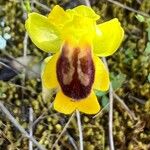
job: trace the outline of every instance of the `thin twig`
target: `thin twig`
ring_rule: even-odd
[[[34,3],[39,6],[43,8],[45,10],[49,12],[50,12],[51,9],[45,5],[35,0],[33,0],[33,4]]]
[[[117,1],[111,0],[107,0],[107,1],[116,5],[118,5],[118,6],[133,12],[141,15],[145,17],[150,17],[150,15],[144,12],[140,11],[139,11],[128,6],[124,5]]]
[[[53,150],[56,146],[58,142],[68,127],[75,114],[76,113],[73,113],[64,127],[62,131],[59,135],[57,139],[53,145],[52,146],[51,150]]]
[[[109,138],[110,146],[110,150],[114,150],[114,146],[113,131],[113,90],[112,85],[110,82],[109,96],[109,104],[110,102],[109,107]]]
[[[42,118],[43,120],[43,116],[47,113],[46,112],[52,108],[53,104],[53,101],[46,110],[33,122],[32,127],[34,127]]]
[[[67,134],[70,142],[75,150],[78,150],[78,148],[75,142],[75,141],[72,136],[68,133],[69,134]]]
[[[90,2],[89,0],[83,0],[85,1],[81,0],[80,1],[80,2],[89,7],[91,7]]]
[[[27,55],[27,49],[28,39],[28,35],[26,31],[25,34],[23,42],[23,58],[25,59]],[[25,86],[26,70],[26,68],[24,68],[22,74],[22,78],[21,85],[24,86]],[[24,99],[24,89],[22,89],[22,99]],[[23,105],[23,107],[24,107],[24,106]]]
[[[33,135],[33,130],[32,126],[33,122],[33,110],[31,106],[29,109],[29,134],[31,138]],[[31,140],[29,142],[29,150],[33,150],[33,144]]]
[[[23,42],[24,47],[23,50],[23,56],[26,57],[27,55],[27,49],[28,39],[28,35],[26,31],[25,34]]]
[[[114,146],[113,131],[113,90],[112,85],[110,82],[109,95],[109,136],[110,150],[114,150],[115,149]],[[104,56],[102,59],[105,65],[105,67],[107,68],[108,72],[109,70],[106,58]]]
[[[143,99],[138,98],[133,96],[129,94],[128,96],[129,100],[133,100],[138,102],[139,103],[144,105],[145,104],[145,100]]]
[[[80,146],[80,150],[83,150],[83,135],[82,130],[81,119],[79,110],[76,110],[76,114],[78,126],[79,132]]]
[[[36,92],[32,90],[27,88],[27,87],[22,86],[18,84],[16,84],[12,82],[6,82],[6,84],[10,85],[8,86],[13,86],[17,88],[23,88],[24,90],[32,92],[32,94],[38,94]]]
[[[32,126],[33,122],[33,110],[31,106],[29,109],[29,134],[31,138],[33,135],[33,130]],[[28,41],[29,37],[27,32],[25,32],[25,34],[23,42],[23,55],[24,59],[25,59],[27,55],[27,51]],[[26,85],[25,84],[26,72],[26,68],[23,69],[23,73],[22,86]],[[29,140],[29,150],[33,150],[33,144],[31,140]],[[23,97],[24,99],[24,90],[22,87],[22,91]],[[27,12],[24,12],[24,13],[27,18]]]
[[[31,6],[31,10],[35,9],[34,8],[34,0],[30,0],[31,5],[29,6]]]
[[[130,119],[135,120],[136,120],[136,117],[134,113],[132,112],[131,111],[128,107],[123,101],[117,94],[113,92],[113,95],[116,100],[122,105],[127,112],[130,118]]]
[[[25,130],[17,121],[11,114],[3,104],[0,100],[0,108],[1,110],[11,122],[12,124],[13,122],[13,124],[24,136],[30,140],[41,150],[46,150],[43,146],[38,143],[33,137],[28,134]]]
[[[25,59],[27,55],[27,51],[28,39],[29,38],[27,32],[25,32],[25,34],[23,42],[23,58]],[[25,82],[26,68],[25,69],[24,67],[23,71],[22,75],[23,74],[22,86],[23,85],[25,84]]]

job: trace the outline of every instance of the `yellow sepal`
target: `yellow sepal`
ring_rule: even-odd
[[[56,88],[59,87],[58,80],[57,82],[56,67],[56,63],[60,54],[58,51],[57,53],[52,56],[49,57],[45,59],[43,68],[41,77],[42,79],[42,83],[45,88],[50,89]]]
[[[94,63],[95,67],[95,77],[94,81],[93,88],[101,91],[107,91],[109,88],[110,81],[109,78],[109,74],[104,64],[99,57],[94,55],[93,58]]]
[[[62,42],[60,33],[59,32],[55,26],[51,24],[47,17],[44,16],[37,13],[30,13],[28,16],[28,18],[25,23],[25,26],[30,38],[37,47],[44,51],[49,52],[55,53],[56,52],[59,50]]]
[[[119,47],[123,39],[124,35],[124,31],[120,24],[120,23],[116,17],[115,19],[113,19],[109,21],[108,21],[96,26],[96,35],[94,39],[93,40],[94,53],[98,54],[97,55],[102,57],[103,56],[108,56],[113,54]]]

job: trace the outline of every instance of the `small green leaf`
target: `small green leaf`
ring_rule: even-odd
[[[148,39],[150,42],[150,28],[149,26],[146,30],[148,33]]]
[[[102,104],[102,107],[106,107],[106,110],[109,110],[109,106],[106,105],[109,103],[109,100],[107,96],[104,96],[102,97],[102,103],[101,104]],[[106,106],[107,106],[107,107]]]
[[[149,29],[150,27],[150,18],[147,18],[146,21],[147,25],[148,23]]]
[[[126,56],[130,59],[134,59],[134,58],[136,55],[134,50],[132,49],[127,49],[125,52]]]
[[[150,82],[150,74],[149,72],[148,79],[149,84]]]
[[[146,54],[150,54],[150,42],[148,42],[146,46],[145,51]]]
[[[23,4],[22,2],[23,7],[26,11],[28,13],[32,12],[31,11],[30,1],[28,0],[26,0]]]
[[[3,93],[1,89],[0,91],[0,96],[1,98]]]
[[[121,87],[124,82],[126,78],[126,75],[122,73],[121,73],[116,76],[115,77],[114,73],[111,73],[110,76],[113,89],[116,90]]]
[[[101,97],[107,94],[107,92],[103,92],[98,90],[94,90],[97,97]]]
[[[136,56],[137,54],[135,52],[135,47],[134,49],[130,48],[129,48],[125,50],[125,54],[126,56],[124,60],[122,61],[129,65],[129,63],[130,65],[132,61]]]
[[[139,22],[144,22],[145,20],[145,19],[141,14],[140,16],[139,14],[135,16]]]

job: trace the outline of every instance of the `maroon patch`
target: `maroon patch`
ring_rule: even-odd
[[[56,67],[57,73],[57,78],[62,90],[65,95],[72,98],[72,99],[79,100],[87,97],[91,91],[92,86],[94,81],[95,71],[90,49],[80,50],[80,48],[74,48],[72,49],[66,45],[62,48],[62,52],[57,62],[57,69]]]

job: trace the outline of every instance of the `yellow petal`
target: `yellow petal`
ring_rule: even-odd
[[[95,13],[92,8],[89,7],[84,5],[80,5],[80,6],[74,8],[73,11],[74,11],[76,15],[84,17],[90,18],[94,20],[97,20],[101,17]]]
[[[44,87],[48,89],[57,88],[58,86],[58,84],[56,72],[56,63],[59,56],[59,52],[58,52],[52,56],[49,57],[45,59],[43,68],[41,77],[42,79],[42,83]]]
[[[95,67],[95,78],[93,86],[93,88],[101,91],[107,91],[109,89],[109,85],[110,81],[109,78],[109,74],[104,64],[100,59],[99,57],[95,56],[93,56],[93,59]]]
[[[77,102],[72,101],[71,98],[68,97],[64,95],[62,91],[59,91],[56,96],[55,100],[54,101],[54,109],[59,112],[62,113],[67,114],[71,114],[76,108],[76,104]]]
[[[96,31],[96,35],[93,41],[94,51],[98,56],[108,56],[113,54],[119,47],[123,39],[124,35],[124,31],[120,24],[120,23],[117,18],[111,20],[106,22],[99,25],[97,25]]]
[[[77,109],[82,112],[88,114],[95,114],[99,112],[100,110],[100,106],[96,97],[95,93],[92,91],[88,97],[84,99],[80,100],[74,100],[64,95],[62,91],[59,91],[56,96],[55,100],[54,101],[54,109],[59,112],[66,114],[70,114]]]
[[[56,5],[52,10],[48,16],[49,21],[53,24],[59,28],[63,27],[65,23],[69,21],[71,19],[69,14],[66,13],[63,9],[64,8],[62,8],[58,5]]]
[[[31,13],[28,15],[28,19],[26,21],[25,26],[30,38],[36,46],[44,51],[49,52],[55,53],[55,52],[59,50],[62,42],[60,37],[60,33],[59,32],[54,25],[51,24],[47,17],[45,17],[37,13]]]
[[[94,92],[92,90],[90,94],[87,98],[85,98],[83,99],[78,102],[77,103],[77,109],[82,112],[88,114],[95,114],[99,112],[100,110],[100,106],[98,102],[97,98]]]
[[[74,15],[73,20],[65,24],[63,29],[61,30],[63,30],[62,35],[62,37],[66,39],[69,38],[73,38],[78,41],[79,40],[84,39],[82,38],[90,39],[92,42],[92,40],[95,35],[95,28],[96,24],[95,21],[94,21],[91,19],[85,17]]]

